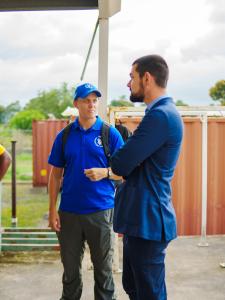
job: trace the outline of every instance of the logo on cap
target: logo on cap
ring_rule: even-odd
[[[88,83],[87,83],[83,86],[88,89],[95,88],[94,86]]]

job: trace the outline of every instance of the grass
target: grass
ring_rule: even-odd
[[[11,151],[11,141],[16,139],[16,177],[17,183],[16,187],[17,217],[18,222],[17,227],[47,227],[48,225],[45,217],[48,211],[48,196],[46,187],[44,188],[33,188],[31,184],[33,171],[32,170],[32,135],[31,131],[12,130],[4,126],[0,126],[0,143],[6,147],[9,152]],[[2,209],[2,226],[7,227],[11,226],[11,187],[12,167],[11,165],[3,179]],[[20,184],[21,180],[24,184]]]
[[[14,140],[16,141],[16,176],[17,180],[28,181],[32,180],[32,132],[28,130],[29,131],[19,130],[13,130],[9,128],[6,126],[0,125],[0,142],[11,154],[12,146],[11,141]],[[11,166],[4,177],[4,181],[8,181],[11,180]]]
[[[32,153],[21,153],[16,155],[16,179],[22,181],[31,181],[32,179]],[[11,174],[12,166],[10,166],[4,178],[4,181],[8,181],[11,180],[12,172]]]
[[[48,196],[46,188],[34,188],[29,184],[17,184],[16,190],[17,200],[17,221],[18,219],[17,227],[47,227],[48,225],[46,218],[46,215],[48,211]],[[2,207],[2,227],[11,227],[11,184],[3,184]]]
[[[40,223],[44,222],[43,217],[46,213],[48,209],[48,205],[46,202],[40,201],[21,201],[17,208],[17,227],[37,227]],[[2,213],[2,226],[5,227],[10,227],[11,225],[11,209],[12,208],[8,207],[7,208],[3,208]],[[46,222],[46,228],[48,225],[46,220]]]

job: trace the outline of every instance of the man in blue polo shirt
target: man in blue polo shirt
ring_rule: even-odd
[[[74,106],[79,110],[79,116],[72,125],[65,146],[62,146],[62,140],[63,130],[58,134],[53,145],[48,161],[52,166],[49,181],[49,195],[50,199],[49,214],[49,224],[51,228],[57,232],[59,240],[61,253],[61,259],[64,267],[63,280],[63,290],[61,300],[77,300],[81,298],[82,290],[81,266],[84,250],[84,244],[86,240],[88,243],[94,268],[94,278],[95,282],[94,291],[94,299],[99,300],[110,300],[115,299],[113,278],[112,273],[113,243],[114,234],[112,229],[112,225],[114,201],[114,184],[112,180],[121,178],[112,173],[103,149],[101,138],[101,130],[103,122],[97,115],[98,102],[98,98],[101,94],[96,87],[89,83],[85,83],[77,87],[74,94]],[[114,127],[110,127],[109,140],[110,151],[112,155],[123,143],[122,137]],[[60,187],[62,180],[62,190],[59,211],[57,211],[57,199]]]
[[[167,64],[160,55],[147,55],[134,61],[130,74],[131,79],[128,84],[131,94],[130,101],[144,102],[147,106],[145,115],[135,132],[128,140],[126,144],[111,157],[111,166],[114,173],[123,177],[127,180],[118,187],[115,202],[114,231],[124,234],[123,263],[123,287],[132,300],[167,300],[165,280],[165,253],[168,243],[176,237],[176,218],[171,197],[171,182],[179,155],[180,151],[183,133],[183,125],[182,120],[171,97],[167,96],[166,89],[169,72]]]

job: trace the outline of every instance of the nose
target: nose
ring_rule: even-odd
[[[90,109],[91,108],[95,106],[95,102],[90,101],[89,104]]]

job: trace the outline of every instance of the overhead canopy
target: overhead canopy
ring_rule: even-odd
[[[85,9],[83,10],[92,9],[98,9],[98,0],[37,0],[0,0],[0,11],[27,11],[31,10],[33,11],[38,10],[36,11],[45,10],[80,10]]]

